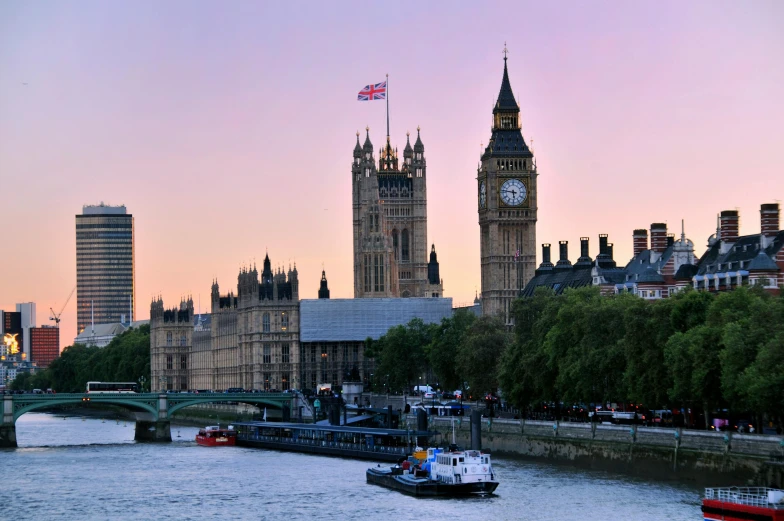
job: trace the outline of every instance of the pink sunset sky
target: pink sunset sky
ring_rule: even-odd
[[[784,198],[784,3],[779,1],[725,2],[203,2],[34,2],[9,0],[0,3],[0,160],[4,253],[0,255],[0,309],[13,310],[15,302],[37,302],[38,324],[49,324],[49,307],[59,310],[75,283],[75,216],[85,204],[125,204],[135,220],[137,318],[148,318],[150,298],[161,294],[169,307],[188,294],[207,311],[211,279],[218,278],[222,293],[235,288],[239,265],[262,261],[267,250],[274,266],[298,265],[301,298],[316,298],[323,264],[333,298],[353,297],[351,186],[350,164],[357,131],[368,127],[377,151],[385,136],[385,102],[358,102],[355,95],[364,85],[390,79],[391,142],[403,151],[407,132],[420,126],[428,165],[428,241],[436,245],[446,294],[455,304],[471,302],[480,285],[476,184],[480,147],[490,136],[491,112],[502,79],[504,42],[508,45],[510,80],[521,108],[523,135],[536,154],[539,173],[537,243],[568,240],[573,262],[579,256],[579,236],[591,237],[591,256],[597,255],[599,233],[608,233],[620,265],[632,255],[632,230],[665,221],[679,235],[681,219],[700,256],[721,210],[739,209],[742,235],[759,232],[759,205]],[[70,345],[76,333],[76,296],[62,315],[61,346]]]

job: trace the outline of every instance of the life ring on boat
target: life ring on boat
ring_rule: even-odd
[[[482,467],[483,472],[485,472],[486,473],[488,469],[486,466],[484,467]]]

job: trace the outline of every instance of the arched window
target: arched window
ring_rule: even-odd
[[[265,333],[269,333],[270,331],[270,317],[269,313],[265,313],[263,314],[262,325],[262,332]]]
[[[409,261],[409,234],[407,229],[404,229],[401,234],[401,239],[402,261]]]
[[[398,240],[398,233],[396,229],[392,231],[393,252],[395,260],[399,260],[399,256],[398,249],[399,245]]]
[[[287,313],[282,311],[281,316],[281,328],[284,332],[288,329],[289,323],[289,318]]]
[[[186,335],[183,333],[180,338],[180,346],[186,346]]]
[[[172,346],[172,340],[173,340],[172,336],[172,332],[167,332],[166,341],[167,346]]]

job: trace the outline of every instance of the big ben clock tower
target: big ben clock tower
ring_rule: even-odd
[[[535,267],[537,204],[537,172],[534,157],[524,140],[521,131],[520,110],[512,91],[508,75],[506,49],[504,49],[504,69],[502,83],[496,104],[493,109],[493,121],[491,138],[482,155],[477,175],[477,201],[480,235],[482,314],[498,316],[511,325],[511,309],[513,301],[521,290],[534,275]]]

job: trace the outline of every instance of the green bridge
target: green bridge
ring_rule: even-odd
[[[201,393],[197,394],[185,393],[164,394],[160,393],[75,393],[73,394],[16,394],[3,396],[2,423],[0,427],[0,448],[17,447],[15,423],[18,418],[28,412],[65,405],[113,405],[123,407],[135,413],[136,420],[135,441],[171,442],[170,415],[183,408],[196,405],[225,402],[240,403],[291,410],[292,393]]]

